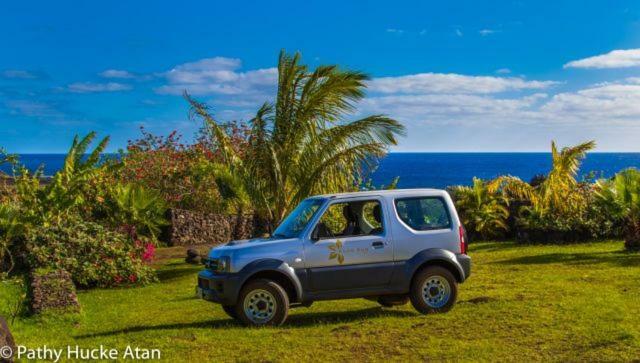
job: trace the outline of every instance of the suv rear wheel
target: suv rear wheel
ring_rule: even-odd
[[[438,266],[432,266],[423,269],[415,275],[411,286],[410,297],[412,304],[416,310],[423,314],[434,313],[441,313],[449,311],[455,303],[457,298],[457,283],[455,278],[451,272],[445,268]]]
[[[289,301],[288,296],[284,289],[274,281],[263,279],[257,279],[248,283],[242,290],[235,310],[238,317],[245,324],[251,326],[279,326],[286,320],[289,308]]]

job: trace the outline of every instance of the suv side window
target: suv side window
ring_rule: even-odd
[[[315,235],[320,239],[327,238],[373,235],[379,235],[384,233],[380,202],[376,200],[368,200],[362,201],[335,203],[329,206],[322,216],[316,227]]]
[[[443,198],[439,197],[413,197],[411,198],[396,199],[395,204],[398,215],[402,221],[414,230],[421,231],[443,229],[451,229],[451,221],[448,210]]]

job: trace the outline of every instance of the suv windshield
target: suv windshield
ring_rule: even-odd
[[[299,236],[299,235],[305,228],[325,200],[318,198],[311,198],[303,201],[288,215],[273,233],[273,237],[278,238],[294,238]]]

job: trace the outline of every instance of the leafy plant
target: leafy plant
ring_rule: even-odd
[[[350,122],[344,121],[345,115],[354,110],[354,104],[363,98],[367,76],[359,72],[342,70],[335,66],[321,66],[312,71],[300,63],[300,54],[291,56],[283,51],[280,55],[278,65],[278,86],[275,103],[264,103],[250,123],[247,148],[242,154],[236,150],[228,133],[215,120],[206,106],[185,94],[194,114],[204,120],[210,129],[213,140],[213,150],[220,155],[224,165],[239,183],[253,206],[274,223],[278,222],[303,199],[312,194],[324,192],[349,190],[362,172],[363,165],[369,165],[374,158],[382,156],[390,145],[396,144],[396,137],[404,132],[404,127],[396,121],[382,115],[374,115]]]
[[[42,170],[31,173],[24,167],[20,167],[16,176],[16,192],[22,208],[23,218],[31,225],[48,225],[60,223],[64,219],[71,217],[79,208],[87,203],[86,192],[91,180],[98,173],[101,154],[109,141],[108,137],[102,139],[91,153],[87,154],[87,150],[96,136],[96,132],[92,132],[81,139],[76,135],[62,167],[53,177],[50,183],[44,187],[40,187],[40,180],[42,176]]]
[[[507,219],[509,216],[508,203],[508,199],[500,193],[491,190],[488,183],[478,178],[473,178],[473,184],[471,187],[465,186],[457,186],[450,189],[452,193],[458,210],[461,215],[463,223],[471,235],[476,235],[482,239],[495,237],[508,230]]]
[[[540,177],[536,178],[537,186],[533,186],[516,177],[504,176],[496,178],[491,184],[491,190],[501,189],[507,194],[517,198],[529,201],[535,213],[543,215],[552,211],[563,213],[570,213],[578,211],[584,205],[584,201],[576,190],[580,186],[576,178],[581,163],[587,152],[595,147],[595,141],[589,141],[572,147],[564,147],[559,151],[554,141],[551,145],[552,167],[544,179]]]
[[[22,234],[24,230],[24,226],[20,219],[20,216],[17,210],[9,204],[0,204],[0,271],[5,270],[6,273],[10,273],[14,266],[14,262],[12,252],[12,242]],[[6,259],[8,262],[8,266],[6,269],[2,269]]]
[[[640,171],[634,168],[630,168],[617,173],[611,180],[599,180],[596,185],[596,194],[601,202],[605,204],[610,217],[622,219],[624,223],[625,247],[630,250],[640,250]]]
[[[131,184],[117,185],[112,188],[109,193],[109,199],[107,203],[107,217],[116,227],[127,226],[134,227],[137,233],[148,236],[156,239],[161,231],[161,227],[168,224],[165,216],[167,208],[166,204],[158,192],[150,189],[145,188],[139,185]]]
[[[66,220],[58,225],[37,227],[31,232],[27,244],[29,262],[32,268],[63,269],[69,272],[76,285],[83,287],[106,287],[124,284],[143,284],[153,281],[155,277],[154,270],[146,265],[143,257],[146,252],[143,242],[131,241],[129,237],[121,233],[111,231],[96,223],[78,220]]]

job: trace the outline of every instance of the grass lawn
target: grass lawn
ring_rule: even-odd
[[[161,282],[142,288],[88,291],[78,293],[83,313],[77,315],[18,318],[12,327],[17,343],[31,347],[65,347],[70,344],[88,348],[103,346],[123,350],[127,345],[161,349],[163,359],[177,361],[246,361],[405,360],[544,360],[563,361],[596,360],[640,360],[640,254],[622,253],[623,243],[617,241],[565,246],[520,246],[510,243],[473,243],[470,251],[474,264],[471,278],[460,286],[458,305],[446,315],[419,316],[409,305],[387,309],[379,308],[376,303],[360,299],[316,303],[310,308],[293,309],[284,327],[252,329],[242,327],[227,317],[218,306],[194,298],[195,276],[200,267],[188,265],[175,258],[164,259],[158,268]],[[0,296],[10,295],[10,286],[0,283]]]

